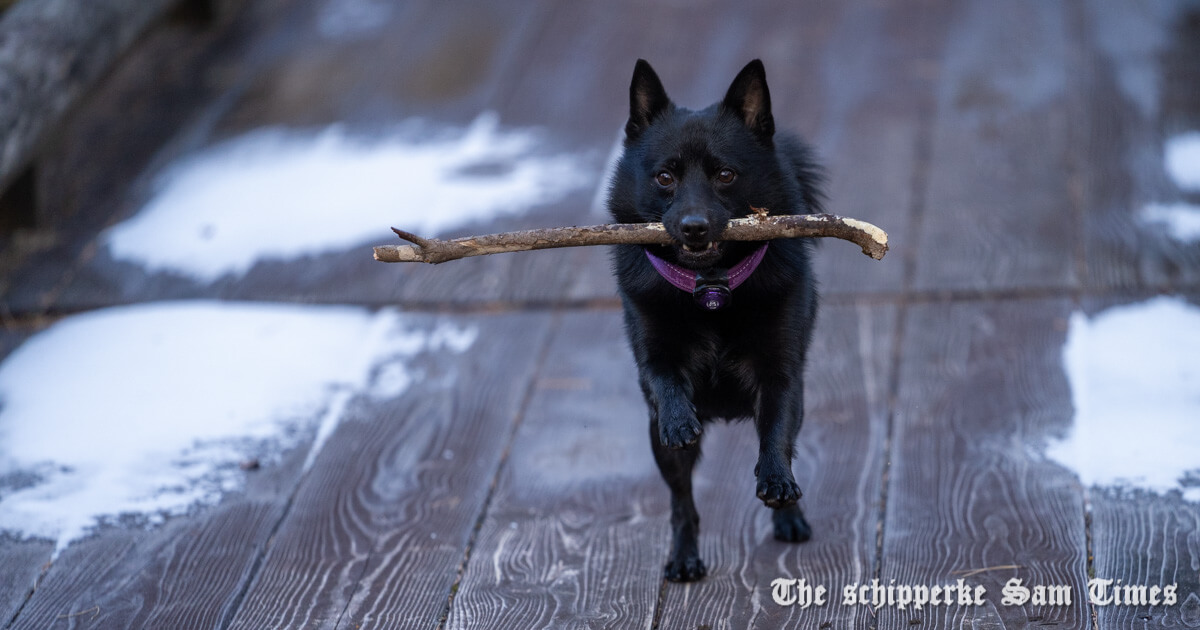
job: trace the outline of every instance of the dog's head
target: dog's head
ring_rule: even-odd
[[[615,219],[623,222],[662,221],[677,245],[671,248],[678,263],[697,270],[712,267],[727,261],[725,244],[716,242],[730,219],[750,214],[752,206],[783,212],[788,209],[777,207],[783,193],[772,193],[783,185],[774,145],[775,128],[763,64],[757,60],[751,62],[736,76],[722,101],[697,112],[673,105],[655,71],[645,60],[637,61],[630,90],[630,116],[625,129],[624,154],[614,181],[612,207]]]

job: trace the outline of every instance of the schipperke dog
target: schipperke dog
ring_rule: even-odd
[[[756,471],[756,494],[773,512],[774,536],[781,541],[804,542],[811,530],[796,502],[802,496],[791,469],[794,445],[803,417],[803,371],[817,309],[817,294],[809,260],[810,243],[805,239],[784,239],[768,242],[721,242],[719,238],[730,219],[765,211],[774,214],[821,213],[821,175],[809,148],[794,135],[776,133],[763,63],[754,59],[736,76],[722,101],[697,112],[673,105],[651,65],[639,59],[634,70],[622,156],[610,184],[609,211],[619,223],[663,222],[674,243],[668,246],[621,245],[613,249],[613,265],[622,300],[627,334],[636,360],[640,385],[649,408],[652,451],[671,493],[672,548],[663,574],[670,581],[695,581],[707,574],[698,552],[698,515],[693,501],[691,475],[700,453],[699,441],[705,424],[711,420],[752,418],[760,440]]]

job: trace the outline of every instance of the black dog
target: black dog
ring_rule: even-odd
[[[650,431],[654,457],[671,492],[673,543],[664,576],[673,581],[700,580],[707,571],[698,554],[698,516],[692,497],[691,477],[704,424],[715,419],[753,418],[759,436],[756,495],[773,510],[774,536],[781,541],[803,542],[811,531],[795,501],[802,495],[791,470],[794,444],[803,416],[803,370],[817,308],[817,295],[809,261],[809,243],[801,238],[766,243],[718,242],[728,221],[762,208],[774,214],[821,213],[820,175],[809,150],[798,138],[775,131],[763,64],[753,60],[736,77],[722,102],[696,112],[673,105],[651,65],[639,59],[633,75],[624,152],[611,183],[609,209],[615,221],[623,223],[662,221],[677,244],[670,246],[615,246],[612,259],[623,303],[627,332],[638,365],[639,381],[650,412]]]

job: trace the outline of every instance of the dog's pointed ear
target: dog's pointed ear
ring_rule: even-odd
[[[755,59],[746,65],[738,74],[731,85],[722,103],[723,108],[739,117],[749,129],[764,141],[769,141],[773,136],[775,130],[764,67],[761,60]]]
[[[636,64],[630,88],[630,116],[625,128],[627,139],[634,140],[638,138],[656,117],[670,106],[670,101],[659,78],[649,63],[640,58]]]

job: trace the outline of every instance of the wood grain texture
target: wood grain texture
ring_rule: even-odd
[[[1200,126],[1200,19],[1186,3],[925,1],[898,6],[866,0],[742,5],[718,2],[392,2],[386,27],[341,41],[322,37],[317,24],[326,0],[261,0],[210,31],[176,25],[153,29],[64,123],[37,167],[47,233],[30,248],[0,250],[0,314],[32,315],[148,300],[200,297],[531,312],[460,319],[481,325],[480,357],[426,356],[420,365],[428,379],[400,400],[359,403],[306,476],[298,459],[254,474],[251,490],[154,530],[112,527],[71,546],[49,568],[50,543],[0,537],[0,627],[23,605],[11,628],[436,627],[452,597],[446,628],[770,628],[1091,628],[1157,628],[1200,627],[1200,510],[1172,498],[1088,490],[1038,453],[1070,426],[1071,404],[1059,357],[1072,298],[1084,294],[1183,292],[1200,283],[1200,251],[1137,219],[1146,204],[1200,201],[1171,183],[1162,167],[1164,140]],[[607,254],[602,248],[509,255],[404,270],[370,261],[369,246],[295,261],[262,261],[243,276],[204,285],[108,259],[96,235],[148,199],[156,175],[175,157],[264,125],[319,127],[341,120],[370,129],[408,117],[461,126],[489,108],[507,125],[541,127],[547,151],[577,152],[591,183],[563,199],[443,235],[602,222],[603,172],[626,116],[629,78],[638,56],[653,62],[672,97],[689,108],[715,102],[747,59],[765,60],[778,123],[811,139],[830,171],[830,211],[871,221],[890,232],[895,250],[879,264],[838,243],[819,248],[815,261],[828,301],[810,368],[808,416],[795,466],[816,538],[800,547],[773,542],[767,512],[752,496],[754,433],[747,425],[711,426],[696,482],[708,579],[686,587],[660,581],[669,539],[667,495],[649,451],[645,409],[621,329]],[[901,584],[982,583],[989,605],[901,611],[842,606],[835,588],[875,576]],[[1180,601],[1174,608],[1088,608],[1084,603],[1089,549],[1096,574],[1135,584],[1179,583]],[[1002,607],[1000,589],[1008,577],[1073,588],[1072,606]],[[830,605],[805,611],[773,605],[768,581],[788,575],[831,586]],[[552,334],[550,307],[575,305]]]
[[[83,628],[152,628],[219,627],[236,603],[239,590],[252,573],[256,559],[286,507],[286,501],[299,476],[302,453],[294,453],[287,461],[252,474],[246,493],[231,496],[216,507],[184,517],[174,518],[159,528],[103,527],[96,535],[72,544],[52,563],[11,629]]]
[[[424,378],[397,400],[355,406],[308,473],[230,627],[239,628],[434,627],[442,613],[474,525],[484,503],[513,422],[533,374],[548,322],[548,315],[517,315],[459,320],[458,325],[478,326],[479,336],[467,355],[427,354],[415,366]]]
[[[668,541],[667,494],[650,453],[647,412],[638,391],[636,369],[624,339],[620,313],[611,311],[563,315],[559,333],[555,335],[529,406],[515,438],[450,611],[446,628],[651,628]]]
[[[1117,605],[1095,606],[1100,630],[1131,628],[1150,630],[1170,628],[1200,628],[1200,507],[1177,497],[1164,497],[1146,493],[1125,493],[1109,490],[1093,490],[1091,494],[1091,526],[1095,577],[1116,580],[1119,585],[1152,587],[1177,584],[1178,600],[1175,606],[1131,606]]]
[[[697,506],[701,517],[701,553],[709,570],[704,582],[691,585],[668,584],[660,618],[663,628],[864,628],[874,619],[865,609],[840,605],[841,585],[870,580],[875,574],[879,505],[887,435],[888,393],[896,310],[892,307],[844,306],[823,309],[809,360],[806,383],[806,414],[793,467],[804,494],[801,505],[814,532],[812,540],[798,546],[774,541],[770,513],[754,495],[753,467],[757,457],[757,440],[752,424],[708,425],[703,445],[705,455],[696,469]],[[780,577],[798,579],[827,587],[827,603],[821,607],[781,607],[772,601],[770,581]]]
[[[1097,2],[1081,4],[1078,21],[1089,50],[1080,69],[1086,92],[1080,96],[1078,153],[1080,180],[1079,192],[1086,212],[1083,217],[1085,281],[1093,289],[1132,289],[1144,287],[1194,287],[1200,284],[1200,245],[1174,240],[1163,227],[1142,219],[1143,210],[1154,205],[1196,201],[1196,195],[1179,189],[1166,173],[1164,162],[1165,143],[1173,135],[1200,128],[1200,93],[1195,76],[1200,49],[1200,12],[1181,3],[1148,3]]]
[[[1032,1],[1011,3],[999,14],[990,3],[978,0],[955,5],[942,55],[929,168],[927,200],[919,237],[915,285],[919,289],[1069,288],[1076,284],[1073,249],[1078,238],[1069,181],[1070,135],[1072,91],[1078,89],[1070,59],[1078,40],[1072,37],[1065,5]]]
[[[1139,587],[1178,585],[1178,600],[1175,606],[1094,606],[1099,630],[1134,628],[1148,630],[1164,628],[1200,628],[1200,504],[1185,501],[1178,495],[1162,496],[1152,492],[1093,487],[1088,490],[1093,576],[1118,581],[1120,585]],[[1089,299],[1084,301],[1084,310],[1092,317],[1109,308],[1129,304],[1129,298],[1116,299]],[[1144,427],[1143,418],[1133,417],[1128,419],[1131,427]],[[1104,461],[1121,457],[1122,453],[1097,453]],[[1146,413],[1152,413],[1155,404],[1147,403]],[[1197,303],[1197,296],[1193,294],[1190,301]]]
[[[147,534],[116,530],[103,533],[95,538],[72,546],[55,562],[12,627],[21,629],[111,627],[136,628],[217,626],[240,582],[249,573],[254,546],[264,544],[273,521],[271,512],[280,506],[239,504],[195,521],[190,526],[169,528]]]
[[[342,511],[330,508],[356,499],[355,488],[380,503],[377,516],[404,522],[412,517],[435,532],[449,534],[453,529],[438,510],[458,510],[447,521],[468,532],[499,455],[499,440],[485,441],[482,450],[492,449],[491,469],[480,451],[459,445],[486,432],[477,425],[493,419],[497,435],[506,433],[512,415],[495,418],[479,411],[519,397],[520,383],[512,387],[506,378],[520,378],[523,363],[527,379],[546,316],[513,316],[483,331],[480,345],[485,361],[476,365],[471,357],[426,357],[420,366],[427,379],[391,405],[412,413],[395,420],[385,404],[372,423],[352,416],[326,446],[332,461],[324,471],[320,459],[303,486],[334,495],[310,504],[311,489],[291,500],[302,474],[303,448],[280,464],[252,473],[249,487],[212,510],[170,520],[166,526],[152,530],[105,528],[97,536],[72,544],[51,567],[12,628],[93,627],[149,628],[224,627],[246,600],[243,615],[270,615],[287,603],[297,603],[288,614],[309,613],[321,604],[323,591],[305,592],[293,582],[278,581],[276,562],[296,540],[292,524],[276,531],[282,517],[290,511],[302,528],[301,543],[314,542],[288,576],[305,586],[309,575],[327,576],[324,561],[341,560],[353,570],[342,584],[327,584],[352,593],[360,577],[357,556],[338,545],[345,538],[321,536],[341,523]],[[442,562],[439,582],[429,587],[423,609],[433,624],[441,610],[465,542],[465,533],[459,541],[411,544],[400,534],[411,533],[389,521],[382,527],[401,536],[380,555],[398,553],[408,559],[403,572],[419,588],[423,554],[430,553]],[[479,469],[459,479],[446,472],[439,479],[436,468],[453,469],[455,448]],[[478,429],[432,445],[421,439],[450,431],[450,417],[465,426],[475,423]],[[463,493],[476,497],[474,503],[463,503],[458,495],[441,496],[432,488],[447,484],[453,492],[456,482],[470,486]],[[397,500],[419,488],[435,507]],[[435,448],[425,463],[409,460],[421,448]],[[486,386],[485,366],[499,367],[502,374]],[[412,316],[413,326],[433,326],[438,318]],[[451,381],[474,392],[470,397],[447,390]],[[345,606],[344,602],[325,618],[332,628]],[[260,605],[254,597],[274,586],[266,598],[277,607]],[[396,449],[374,461],[369,455],[388,445]],[[272,539],[277,543],[259,572],[260,560]],[[377,480],[368,475],[379,464],[389,465]],[[262,575],[245,601],[242,596],[252,579]],[[489,347],[507,361],[487,360]],[[13,566],[13,578],[32,568]],[[22,552],[23,546],[6,547],[5,554]],[[410,431],[396,427],[408,418]],[[365,484],[347,488],[349,478]],[[371,411],[351,406],[351,413]],[[23,593],[7,592],[14,600]],[[534,348],[522,346],[532,339]]]
[[[1052,437],[1064,434],[1072,419],[1069,387],[1060,363],[1070,305],[1064,300],[911,305],[903,342],[885,521],[881,578],[884,584],[931,585],[953,584],[958,579],[987,588],[985,607],[941,606],[920,611],[886,608],[880,611],[879,628],[901,627],[909,622],[939,628],[981,624],[985,627],[1023,628],[1032,623],[1055,623],[1070,627],[1085,627],[1089,614],[1083,598],[1086,569],[1084,502],[1077,478],[1035,452]],[[1027,584],[1070,585],[1075,595],[1071,606],[1002,606],[1001,589],[1010,577],[1019,577]],[[1019,569],[991,569],[1015,564]]]
[[[54,549],[53,543],[45,540],[23,540],[9,533],[0,531],[0,586],[0,625],[6,625],[25,604],[48,565]],[[0,361],[5,358],[35,331],[31,328],[27,329],[13,327],[7,322],[0,330]],[[23,484],[18,475],[9,476],[12,471],[5,470],[0,476],[0,498],[8,491]],[[3,410],[3,400],[0,398],[0,414]]]
[[[50,558],[53,551],[53,543],[46,541],[19,541],[11,537],[0,537],[0,566],[5,567],[0,573],[0,623],[6,624],[14,618],[32,593]]]
[[[896,292],[904,286],[906,262],[918,255],[918,214],[923,208],[936,85],[949,14],[946,4],[938,1],[901,5],[862,2],[842,2],[828,38],[818,50],[797,53],[790,56],[820,61],[805,80],[821,86],[814,90],[797,84],[782,96],[789,100],[811,100],[820,105],[820,123],[813,138],[827,166],[829,212],[858,214],[889,232],[891,248],[889,263],[871,268],[838,247],[821,246],[814,260],[824,293]],[[789,4],[791,20],[780,22],[780,27],[802,18],[809,5]],[[780,112],[787,116],[794,106]]]

